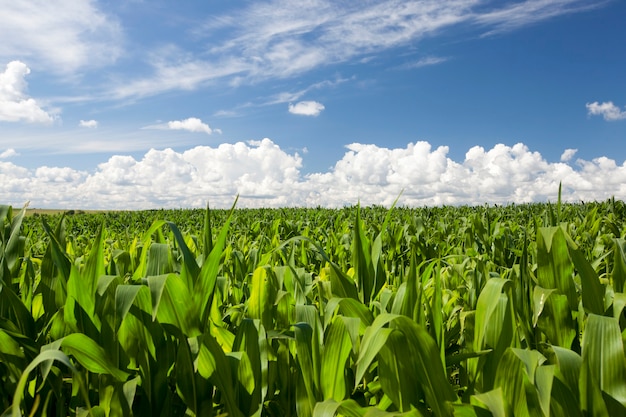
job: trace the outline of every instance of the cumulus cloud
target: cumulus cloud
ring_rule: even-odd
[[[91,119],[93,120],[80,120],[79,125],[81,127],[90,128],[94,128],[98,127],[98,121]]]
[[[152,129],[175,130],[184,130],[197,133],[204,133],[208,134],[217,133],[221,133],[221,129],[213,129],[206,123],[202,122],[202,119],[191,117],[186,119],[178,121],[170,121],[166,123],[147,126],[143,129]]]
[[[216,147],[198,146],[179,153],[169,148],[161,150],[152,149],[139,159],[126,155],[116,155],[98,166],[94,172],[79,171],[68,167],[41,167],[33,170],[0,160],[0,194],[11,204],[20,205],[29,200],[34,207],[128,209],[202,207],[209,201],[213,207],[230,207],[236,195],[240,196],[238,207],[267,207],[308,206],[342,207],[360,202],[364,205],[390,205],[403,190],[399,204],[406,206],[521,203],[554,201],[558,192],[559,183],[563,183],[563,198],[567,201],[585,201],[604,200],[613,196],[626,199],[626,165],[606,157],[597,158],[590,161],[578,159],[574,165],[563,162],[550,162],[521,143],[510,146],[499,144],[489,149],[478,146],[469,149],[462,160],[451,160],[448,146],[433,147],[427,142],[409,143],[405,148],[387,148],[369,144],[354,143],[347,146],[345,154],[326,172],[302,174],[303,161],[301,155],[288,153],[269,139],[222,145]],[[574,150],[567,150],[563,154],[571,159]]]
[[[21,121],[31,123],[38,123],[49,124],[55,120],[51,115],[41,108],[35,99],[31,98],[26,95],[27,84],[25,78],[30,73],[30,69],[23,63],[19,61],[12,61],[8,63],[4,72],[0,73],[0,121],[16,122]]]
[[[325,109],[324,105],[318,102],[314,101],[301,101],[295,104],[289,104],[289,112],[293,114],[299,115],[310,116],[317,116]]]
[[[71,73],[80,68],[96,66],[111,63],[121,54],[122,31],[118,22],[98,9],[98,2],[90,0],[59,0],[52,2],[41,0],[31,1],[1,1],[0,26],[0,39],[9,40],[0,43],[0,58],[25,59],[51,71],[62,74]]]
[[[211,134],[212,130],[208,124],[204,123],[198,118],[193,117],[180,121],[170,121],[167,125],[169,129],[176,130],[186,130],[192,132],[197,132]]]
[[[0,153],[0,159],[6,159],[14,156],[18,156],[19,154],[12,148],[10,148]]]
[[[600,103],[596,101],[596,102],[586,104],[587,109],[589,115],[599,115],[603,116],[604,120],[609,121],[615,121],[619,120],[626,119],[626,110],[623,111],[611,101],[607,102]]]
[[[566,149],[562,154],[560,158],[561,161],[564,162],[570,161],[576,153],[577,153],[578,149]]]

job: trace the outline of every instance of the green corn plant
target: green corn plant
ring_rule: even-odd
[[[158,210],[139,212],[72,213],[35,216],[0,205],[0,416],[12,415],[365,416],[609,416],[626,414],[626,357],[624,353],[626,260],[624,247],[626,207],[619,200],[571,205],[558,199],[556,206],[544,204],[468,207],[349,207],[341,209],[298,209]]]

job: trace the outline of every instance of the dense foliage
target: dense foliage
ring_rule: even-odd
[[[192,210],[91,213],[28,216],[7,206],[0,206],[0,410],[6,415],[92,415],[366,416],[626,416],[625,296],[626,268],[626,206],[619,200],[598,203],[513,205],[501,207],[365,208],[324,209]]]

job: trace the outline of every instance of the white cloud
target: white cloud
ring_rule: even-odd
[[[13,148],[9,148],[4,151],[0,153],[0,159],[6,159],[14,156],[18,156],[19,154]]]
[[[289,106],[289,112],[293,114],[299,115],[310,116],[317,116],[325,109],[324,105],[318,102],[314,101],[301,101],[294,105],[290,103]]]
[[[222,133],[220,129],[212,129],[208,124],[204,123],[200,118],[191,117],[186,119],[178,121],[170,121],[166,123],[147,126],[142,129],[151,129],[174,130],[184,130],[197,133],[204,133],[209,134],[216,133],[220,134]]]
[[[586,11],[595,8],[602,6],[602,2],[598,2],[590,4],[584,0],[527,0],[519,2],[513,2],[499,8],[476,14],[475,18],[477,23],[482,24],[490,28],[485,35],[491,35],[497,33],[509,31],[562,15]]]
[[[72,73],[79,68],[97,66],[113,62],[121,53],[121,28],[115,20],[98,9],[97,2],[90,0],[60,0],[52,2],[44,0],[16,1],[0,0],[0,39],[5,39],[0,44],[0,59],[20,59],[27,60],[32,64],[37,62],[37,67],[45,66],[49,70],[62,74]]]
[[[202,207],[209,201],[212,207],[228,208],[239,194],[239,207],[256,207],[315,206],[340,207],[360,202],[364,205],[390,205],[404,189],[399,204],[409,206],[545,202],[556,200],[559,184],[563,183],[563,198],[567,201],[585,201],[604,200],[613,196],[620,199],[626,199],[626,166],[604,156],[590,161],[578,159],[574,166],[561,162],[550,162],[521,143],[511,146],[499,144],[488,150],[477,145],[467,151],[463,160],[455,161],[448,157],[449,148],[443,145],[434,149],[428,142],[409,143],[405,148],[389,148],[357,143],[348,145],[346,152],[330,171],[302,175],[303,162],[300,155],[287,153],[269,139],[245,143],[223,144],[216,147],[198,146],[180,153],[170,149],[148,151],[140,160],[126,154],[113,156],[91,173],[66,167],[41,167],[33,170],[0,160],[0,193],[6,202],[18,206],[29,200],[34,207],[126,209]],[[564,155],[573,156],[572,150],[565,150]]]
[[[607,102],[599,103],[598,102],[588,103],[586,105],[589,115],[603,115],[604,120],[611,121],[626,119],[626,110],[623,111],[611,101]]]
[[[350,78],[341,78],[339,77],[334,80],[325,80],[312,84],[305,88],[294,92],[282,92],[277,94],[273,96],[267,101],[262,104],[267,105],[279,104],[291,102],[295,101],[299,99],[310,91],[325,88],[330,88],[335,87],[345,82],[356,79],[354,76]]]
[[[169,129],[176,130],[186,130],[192,132],[197,132],[211,134],[212,130],[208,124],[204,123],[198,118],[193,117],[180,121],[170,121],[167,125]]]
[[[80,120],[79,125],[81,127],[90,128],[94,128],[98,127],[98,121],[91,119],[93,120]]]
[[[420,59],[414,62],[411,62],[400,66],[399,69],[415,69],[427,66],[435,65],[444,62],[448,60],[448,58],[442,57],[433,56],[429,56]]]
[[[564,162],[570,161],[576,153],[577,153],[578,149],[566,149],[562,154],[560,158],[561,161]]]
[[[26,95],[27,84],[24,77],[30,73],[30,69],[23,63],[19,61],[12,61],[8,63],[4,72],[0,73],[0,121],[4,121],[13,122],[22,121],[30,123],[38,123],[49,124],[53,122],[54,118],[40,107],[36,100]]]

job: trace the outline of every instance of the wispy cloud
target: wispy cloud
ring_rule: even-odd
[[[1,1],[0,26],[0,38],[8,41],[0,42],[0,60],[20,59],[58,74],[74,74],[77,70],[87,67],[93,67],[112,63],[122,54],[122,30],[117,20],[98,9],[97,2],[89,0],[60,0],[52,2],[37,0],[35,1]]]
[[[345,62],[363,60],[390,49],[417,43],[427,36],[432,37],[451,27],[464,24],[487,34],[508,31],[565,14],[583,11],[596,6],[582,0],[529,0],[503,3],[472,0],[436,0],[408,1],[388,0],[351,3],[326,0],[310,0],[306,2],[293,2],[286,0],[251,2],[248,7],[235,11],[228,15],[213,16],[201,30],[193,29],[198,40],[212,40],[202,55],[193,54],[170,45],[152,55],[150,62],[154,71],[152,75],[121,84],[114,88],[114,96],[119,98],[150,95],[176,89],[194,89],[224,79],[231,85],[292,77],[320,68]],[[442,62],[445,58],[427,57],[413,64],[417,67]]]
[[[53,116],[41,108],[39,104],[35,99],[31,98],[26,95],[27,84],[25,78],[30,73],[30,69],[23,63],[19,61],[13,61],[6,65],[5,71],[0,74],[0,121],[16,122],[21,121],[31,123],[51,124],[54,120]]]
[[[482,36],[487,36],[495,34],[514,30],[562,15],[587,11],[595,8],[602,7],[608,1],[602,1],[591,2],[584,0],[527,0],[519,2],[510,2],[502,7],[493,9],[482,13],[476,13],[474,18],[477,23],[483,25],[488,29]]]
[[[295,104],[289,104],[288,109],[290,113],[298,115],[309,116],[317,116],[325,109],[324,105],[318,102],[314,101],[302,101]]]
[[[413,69],[421,68],[422,67],[434,65],[442,63],[449,59],[445,57],[431,56],[427,56],[413,62],[409,62],[398,67],[398,69],[406,70]]]
[[[600,102],[587,103],[586,106],[589,115],[600,115],[607,121],[614,121],[626,119],[626,109],[622,110],[611,101],[607,102],[599,103]]]
[[[52,155],[64,155],[69,159],[75,158],[76,155],[95,154],[105,155],[144,152],[148,149],[153,148],[163,149],[169,147],[192,146],[202,142],[201,137],[206,135],[172,135],[166,134],[161,130],[147,129],[139,130],[122,127],[113,128],[109,125],[102,125],[95,129],[82,128],[78,126],[72,129],[63,129],[56,125],[52,128],[26,129],[19,125],[3,125],[0,140],[0,150],[10,148],[15,149],[21,153],[31,155],[31,151]]]
[[[316,90],[327,88],[332,88],[344,83],[355,79],[355,77],[345,78],[338,77],[333,80],[325,80],[312,84],[305,88],[296,91],[286,92],[282,92],[274,95],[268,100],[263,103],[263,105],[271,105],[292,102],[298,100],[309,92]]]

